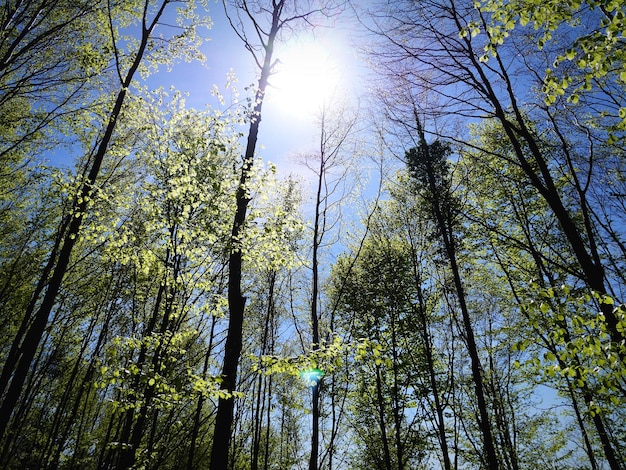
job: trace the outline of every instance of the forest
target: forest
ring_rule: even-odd
[[[0,469],[417,470],[626,469],[626,3],[615,0],[1,0],[0,11]],[[279,75],[281,49],[299,36],[315,30],[352,27],[355,51],[368,66],[358,100],[339,95],[318,107],[314,150],[297,156],[300,173],[282,167],[272,156],[272,137],[264,127],[274,75]],[[150,79],[190,62],[212,63],[202,46],[219,27],[230,30],[255,71],[254,84],[237,89],[235,69],[226,87],[207,87],[206,102],[198,108],[187,105],[184,81],[154,88]]]

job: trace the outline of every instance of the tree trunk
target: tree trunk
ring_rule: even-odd
[[[271,72],[274,41],[280,29],[280,8],[275,7],[270,31],[265,49],[265,55],[257,90],[248,136],[246,149],[242,164],[240,180],[236,196],[236,210],[230,239],[231,243],[228,267],[229,274],[228,287],[228,297],[229,321],[221,377],[222,381],[220,389],[229,395],[219,399],[213,437],[210,470],[224,470],[228,468],[229,455],[234,409],[234,398],[232,394],[236,388],[238,367],[242,348],[244,314],[246,300],[241,291],[242,273],[242,259],[243,255],[240,240],[243,234],[247,211],[250,200],[247,188],[254,162],[254,156],[257,142],[265,92]]]
[[[426,314],[426,308],[419,276],[416,272],[416,280],[419,306],[418,304],[421,332],[424,343],[426,364],[428,369],[428,373],[431,389],[432,390],[437,418],[437,430],[439,443],[441,448],[444,467],[444,470],[451,470],[451,465],[445,427],[444,412],[439,395],[439,387],[436,379],[431,338],[428,328],[428,324]]]
[[[424,159],[426,173],[434,218],[437,225],[453,277],[454,285],[462,317],[462,322],[465,334],[468,353],[470,357],[472,374],[479,413],[478,423],[482,436],[484,451],[483,460],[489,470],[497,470],[499,466],[499,460],[497,455],[491,430],[489,414],[487,408],[481,365],[471,319],[467,305],[459,268],[456,256],[456,245],[451,221],[445,216],[438,197],[439,189],[436,182],[430,151],[430,147],[426,142],[422,126],[416,116],[419,138],[419,145]],[[448,188],[442,189],[449,192]]]
[[[202,411],[205,399],[201,392],[198,397],[198,398],[190,440],[190,448],[187,459],[187,470],[194,470],[194,459],[198,436],[200,431]],[[213,350],[213,344],[215,327],[217,320],[217,316],[212,316],[209,344],[204,357],[203,370],[202,369],[203,378],[205,378],[209,368],[209,362],[210,356]]]
[[[381,439],[383,447],[383,455],[385,467],[386,470],[392,470],[391,455],[388,443],[388,439],[386,427],[385,414],[384,398],[382,390],[382,383],[380,370],[380,366],[376,365],[376,384],[377,398],[378,418],[381,434]]]

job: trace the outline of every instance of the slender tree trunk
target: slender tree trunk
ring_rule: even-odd
[[[509,426],[515,426],[514,416],[507,416],[504,407],[501,387],[498,385],[491,348],[489,348],[488,358],[490,368],[492,372],[488,381],[488,385],[492,398],[493,419],[500,438],[500,446],[502,450],[503,466],[512,470],[519,470],[519,466],[516,447],[514,447]],[[492,325],[490,320],[489,329],[489,334],[492,335]]]
[[[309,464],[309,470],[318,470],[319,435],[319,390],[320,384],[316,382],[312,389],[312,426],[311,449]]]
[[[428,322],[426,314],[426,304],[424,300],[420,277],[417,272],[417,268],[414,264],[415,276],[417,286],[419,317],[421,333],[424,343],[425,356],[429,379],[434,401],[437,418],[437,428],[438,438],[442,454],[444,470],[451,470],[451,465],[445,427],[444,412],[439,393],[439,387],[436,378],[431,337],[428,328]]]
[[[623,470],[623,463],[621,463],[617,453],[612,443],[603,419],[600,413],[595,412],[592,416],[592,421],[595,427],[607,461],[611,470]],[[593,407],[594,401],[593,393],[589,389],[580,375],[581,366],[579,366],[579,361],[577,357],[573,357],[573,361],[575,365],[574,370],[576,373],[573,380],[580,380],[584,385],[580,388],[585,403],[589,409]],[[565,332],[564,339],[566,344],[570,344],[572,341],[567,329],[567,325],[564,323],[558,326]],[[560,360],[557,352],[556,356],[562,369],[566,368],[567,364]],[[568,389],[571,385],[568,379]],[[584,433],[584,426],[582,430]]]
[[[591,469],[594,470],[598,470],[598,465],[595,457],[595,453],[592,446],[585,426],[584,421],[571,381],[567,378],[568,391],[574,410],[577,422],[583,438],[585,451],[588,457]]]
[[[384,398],[382,390],[382,382],[380,370],[380,366],[376,366],[376,382],[378,418],[381,434],[381,439],[383,447],[383,453],[385,468],[387,470],[392,470],[391,458],[386,427],[385,414]]]
[[[396,324],[395,314],[392,314],[391,325],[392,352],[393,358],[393,366],[392,409],[394,420],[394,435],[397,466],[398,470],[404,469],[404,447],[401,436],[402,422],[401,403],[399,393],[399,385],[398,368],[399,362],[397,353]]]
[[[151,362],[151,369],[159,372],[162,363],[165,333],[172,328],[171,317],[177,292],[176,286],[180,274],[181,264],[181,255],[171,255],[168,247],[164,262],[166,269],[166,278],[160,283],[152,315],[147,329],[143,336],[150,337],[155,330],[156,325],[161,309],[161,305],[164,301],[163,311],[158,334],[161,339],[154,351]],[[120,442],[126,444],[121,452],[118,468],[123,469],[131,468],[135,463],[137,450],[139,449],[145,433],[153,400],[157,395],[156,385],[148,385],[144,390],[142,403],[135,421],[134,418],[134,409],[128,410],[129,418]],[[142,344],[137,364],[141,371],[144,367],[147,356],[147,346]],[[177,227],[170,227],[170,240],[176,250],[175,242]],[[139,374],[138,379],[135,383],[135,390],[140,391]],[[171,281],[168,282],[168,269],[171,263]],[[155,420],[159,410],[152,410],[153,417]]]
[[[204,396],[200,393],[198,397],[190,441],[190,448],[187,460],[187,470],[193,470],[197,467],[194,466],[194,460],[197,442],[200,430],[202,411],[205,401]],[[213,348],[213,344],[215,328],[217,318],[214,314],[212,317],[209,344],[204,357],[203,372],[203,377],[206,377],[209,367],[209,361]]]
[[[500,467],[494,444],[484,391],[484,387],[481,366],[471,320],[465,299],[465,296],[460,276],[460,272],[456,261],[455,246],[451,245],[446,248],[451,256],[450,263],[453,274],[455,287],[459,301],[462,315],[462,320],[466,337],[468,351],[471,361],[472,376],[475,386],[475,390],[479,412],[479,426],[481,430],[485,452],[486,465],[491,470],[496,470]]]
[[[46,265],[42,271],[36,287],[31,297],[24,316],[13,341],[8,355],[0,375],[0,396],[2,395],[11,382],[11,377],[20,358],[22,353],[22,345],[24,337],[28,331],[32,316],[42,292],[45,290],[50,274],[53,271],[55,263],[67,229],[71,220],[71,216],[65,216],[62,220],[56,236],[55,241]]]
[[[229,465],[229,455],[234,409],[234,398],[232,394],[236,388],[238,367],[242,348],[244,313],[246,300],[241,290],[242,276],[242,261],[243,255],[240,240],[243,234],[247,211],[250,200],[247,187],[254,163],[254,157],[262,113],[262,107],[269,77],[271,73],[274,42],[280,28],[280,9],[276,8],[273,13],[272,23],[265,48],[265,53],[249,130],[246,149],[242,164],[241,174],[236,196],[236,210],[230,239],[231,243],[229,261],[228,297],[229,321],[221,376],[222,382],[220,388],[230,396],[219,398],[212,445],[210,470],[226,470]]]
[[[97,340],[86,371],[78,387],[78,391],[73,398],[74,402],[69,417],[66,418],[65,429],[61,430],[57,430],[52,433],[56,436],[59,436],[56,443],[56,451],[53,460],[52,468],[58,467],[59,462],[63,448],[69,437],[70,432],[79,414],[80,404],[86,404],[88,395],[93,386],[93,379],[96,367],[94,358],[98,357],[102,347],[106,339],[109,325],[112,315],[109,310],[106,315]],[[57,413],[59,420],[65,416],[64,407],[60,407]],[[74,445],[74,456],[78,450],[80,441],[80,434],[79,434]],[[97,315],[92,324],[91,331],[88,337],[91,337],[91,333],[97,324],[98,317]],[[119,287],[119,283],[115,286],[111,286],[115,291]],[[84,342],[84,348],[88,345],[89,339]],[[80,361],[80,360],[76,360],[75,371]],[[79,357],[83,358],[84,349]],[[111,301],[110,308],[114,305]]]
[[[65,384],[66,389],[56,407],[48,444],[42,453],[41,466],[44,466],[43,462],[47,462],[47,465],[56,468],[60,459],[62,451],[68,440],[69,435],[74,425],[85,396],[90,391],[95,370],[95,358],[98,357],[106,337],[111,316],[111,312],[114,302],[107,302],[108,306],[103,305],[103,310],[107,311],[102,325],[85,371],[77,387],[75,383],[78,379],[86,352],[89,345],[93,345],[93,334],[100,321],[101,311],[96,312],[91,320],[89,330],[83,341],[79,355],[74,361],[74,365],[69,378]],[[104,298],[108,298],[112,291],[117,291],[120,286],[120,278],[115,282],[108,282]],[[71,411],[67,413],[67,408],[72,405]],[[79,447],[77,441],[75,448]]]
[[[316,197],[314,223],[313,228],[312,261],[312,283],[311,306],[310,316],[312,327],[312,350],[315,351],[319,349],[319,327],[318,306],[319,284],[319,267],[318,252],[323,232],[320,226],[322,198],[322,189],[324,178],[326,156],[322,145],[320,153],[320,161],[318,177],[318,184]],[[309,462],[309,470],[318,470],[319,442],[319,381],[312,389],[312,423],[311,450]],[[321,142],[324,142],[324,128],[322,124],[322,133]]]
[[[152,397],[152,387],[147,387],[143,393],[144,405],[140,408],[138,421],[135,423],[135,410],[132,406],[125,412],[124,423],[119,441],[122,446],[119,451],[116,468],[129,468],[134,464],[136,447],[135,449],[132,437],[140,426],[143,432],[143,419],[145,411],[145,405]],[[161,303],[166,296],[167,286],[167,282],[159,282],[159,287],[150,319],[142,336],[149,337],[155,331],[158,315],[161,309]],[[136,364],[139,370],[143,370],[147,357],[147,346],[142,342]],[[132,389],[136,391],[138,395],[141,388],[140,381],[140,374],[134,379]],[[167,249],[165,260],[166,265],[169,261],[170,253]]]
[[[268,406],[266,408],[266,436],[265,443],[263,469],[268,470],[270,461],[270,444],[271,420],[271,416],[272,410],[271,403],[268,403]],[[268,378],[267,393],[268,397],[268,401],[271,400],[272,394],[272,390],[273,378],[271,374]],[[272,351],[274,348],[274,343],[272,340]]]
[[[453,277],[454,285],[461,312],[468,353],[470,357],[472,374],[479,413],[478,423],[482,436],[484,451],[483,460],[489,470],[499,470],[499,461],[495,447],[485,395],[485,389],[483,381],[483,375],[472,323],[466,301],[465,294],[456,255],[456,246],[453,229],[449,219],[445,216],[438,197],[440,191],[436,182],[429,146],[426,142],[423,129],[416,115],[419,137],[419,144],[424,160],[433,213],[445,250]]]
[[[107,469],[111,468],[112,452],[108,449],[107,445],[111,440],[111,436],[113,435],[115,423],[115,415],[112,414],[109,419],[106,432],[102,443],[100,449],[98,457],[97,468],[100,469]]]
[[[318,351],[320,346],[320,339],[319,322],[321,315],[319,306],[320,292],[320,277],[319,273],[320,261],[320,249],[324,237],[328,230],[327,214],[329,207],[329,197],[334,193],[337,186],[337,180],[329,183],[329,173],[332,167],[341,164],[339,156],[343,145],[351,134],[356,118],[350,118],[344,127],[337,123],[329,131],[327,119],[328,113],[327,109],[322,109],[321,114],[319,145],[319,163],[317,167],[317,184],[315,201],[312,244],[312,285],[310,317],[312,328],[312,351]],[[322,465],[326,457],[330,457],[328,466],[332,467],[332,458],[334,442],[336,435],[335,421],[333,420],[329,443],[320,463],[319,436],[319,402],[322,389],[318,387],[318,398],[313,397],[313,408],[312,412],[313,428],[311,443],[311,453],[309,470],[317,470],[319,465]],[[334,397],[332,397],[332,413],[335,418],[335,408]],[[333,308],[329,314],[329,319],[332,326]]]
[[[421,270],[418,261],[418,248],[415,244],[412,233],[409,233],[410,247],[411,247],[413,275],[416,287],[417,299],[417,316],[421,335],[424,346],[424,353],[430,386],[433,396],[436,418],[436,426],[437,434],[442,456],[444,470],[451,470],[451,464],[444,417],[444,407],[441,402],[440,393],[440,388],[436,378],[435,363],[433,355],[433,348],[431,335],[429,329],[429,321],[427,313],[426,301],[424,297],[423,283]]]
[[[254,428],[252,446],[251,470],[258,470],[262,438],[263,420],[265,413],[265,399],[267,391],[267,376],[259,375],[257,379],[257,393],[254,414]],[[268,354],[269,348],[270,336],[273,332],[271,325],[273,320],[274,302],[274,293],[276,273],[273,271],[269,273],[269,283],[268,302],[261,341],[261,347],[260,352],[261,356]],[[269,438],[269,433],[266,437],[266,443]]]

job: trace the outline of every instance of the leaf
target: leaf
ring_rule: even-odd
[[[614,301],[613,298],[607,295],[603,296],[602,295],[601,303],[603,304],[610,305],[614,305]],[[626,108],[622,108],[622,109],[626,109]]]

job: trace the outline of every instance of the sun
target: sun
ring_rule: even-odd
[[[275,67],[274,74],[270,79],[271,87],[267,97],[279,105],[282,111],[290,114],[305,115],[315,114],[322,108],[328,104],[339,91],[341,84],[341,74],[339,65],[333,56],[332,50],[325,41],[316,41],[312,39],[294,41],[278,51],[277,56],[278,61]]]

